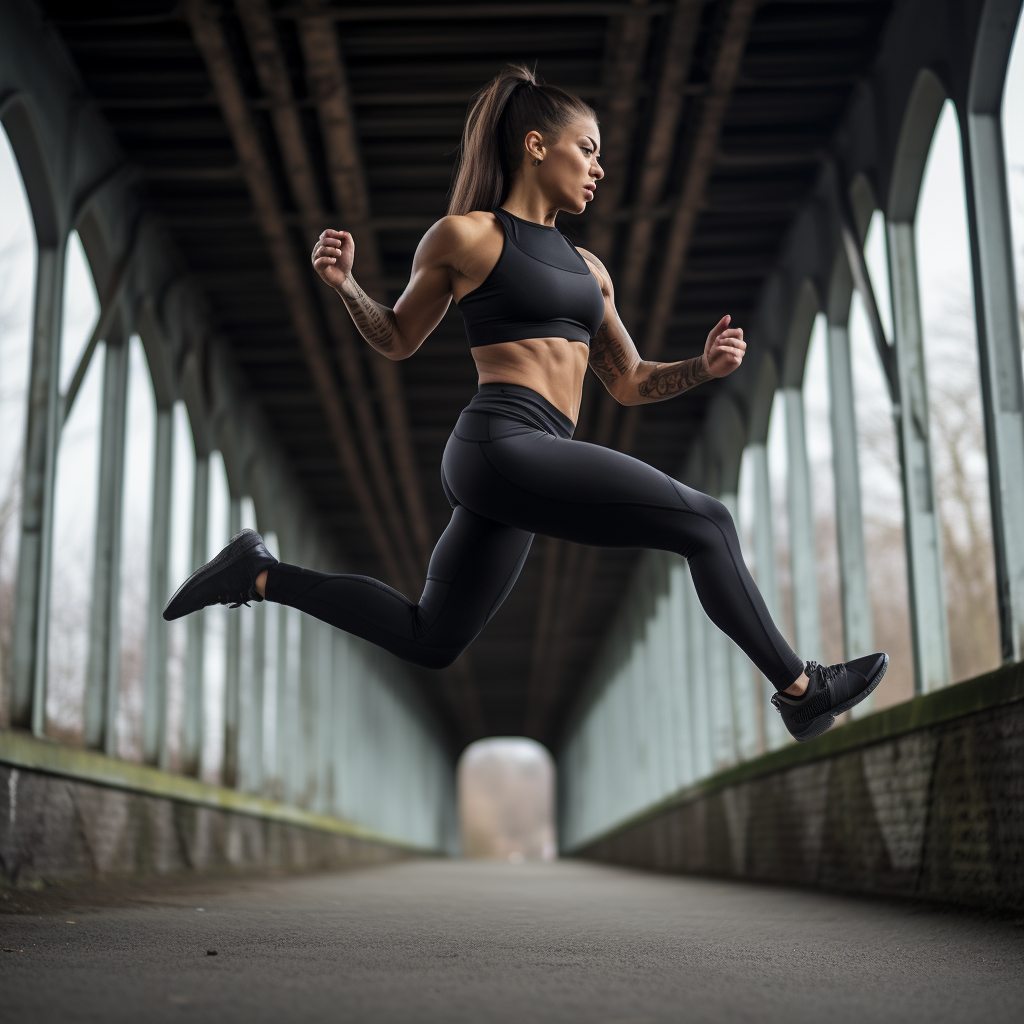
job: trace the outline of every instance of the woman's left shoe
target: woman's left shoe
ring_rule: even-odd
[[[260,573],[279,562],[265,547],[262,537],[255,530],[243,529],[210,561],[196,570],[177,590],[168,601],[163,613],[164,620],[173,620],[209,605],[227,604],[234,608],[253,600],[259,602],[265,599],[256,592],[255,582]]]
[[[847,662],[824,667],[812,661],[806,663],[804,671],[809,680],[804,695],[797,697],[778,691],[771,698],[772,703],[781,714],[790,733],[799,741],[805,741],[822,734],[833,724],[836,716],[853,707],[872,693],[886,672],[889,660],[886,653],[878,653]]]

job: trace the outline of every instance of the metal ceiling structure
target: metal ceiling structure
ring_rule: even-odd
[[[175,241],[183,268],[205,294],[213,321],[274,429],[324,526],[335,535],[352,571],[377,576],[415,598],[431,548],[451,514],[438,479],[441,452],[456,417],[475,389],[475,370],[455,307],[412,360],[390,363],[361,342],[342,305],[317,279],[308,261],[312,242],[325,225],[351,229],[357,241],[356,274],[369,293],[390,304],[402,292],[418,238],[444,212],[465,114],[472,95],[508,61],[527,61],[547,81],[577,92],[596,106],[607,178],[584,216],[560,216],[559,227],[605,260],[616,282],[619,309],[644,358],[671,360],[697,355],[711,326],[727,311],[740,326],[751,313],[795,216],[818,178],[837,124],[872,64],[892,0],[677,0],[669,2],[332,3],[327,0],[133,0],[41,1],[144,191],[148,208]],[[638,553],[628,550],[600,551],[538,537],[515,591],[459,664],[462,687],[426,686],[462,741],[489,734],[527,734],[552,744],[621,597]],[[576,437],[616,446],[672,474],[682,465],[716,385],[644,409],[617,407],[590,377]],[[450,701],[474,702],[473,716]]]

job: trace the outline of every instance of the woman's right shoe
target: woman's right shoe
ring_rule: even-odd
[[[170,598],[163,612],[164,619],[170,621],[209,605],[225,604],[235,607],[264,599],[256,591],[255,582],[260,573],[279,562],[265,547],[262,537],[255,530],[243,529],[210,561],[193,572]]]
[[[787,728],[797,741],[805,741],[820,735],[829,729],[838,715],[853,707],[872,693],[886,672],[889,660],[886,653],[879,653],[825,667],[811,661],[806,663],[804,671],[809,680],[804,695],[797,697],[778,691],[770,699],[782,716]]]

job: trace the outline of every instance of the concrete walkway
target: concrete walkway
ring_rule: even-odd
[[[581,1024],[646,1024],[650,1022],[793,1022],[1018,1021],[1024,1018],[1024,926],[967,914],[766,887],[652,875],[571,862],[540,864],[416,862],[337,875],[227,883],[214,895],[180,890],[107,908],[0,916],[0,946],[24,952],[0,952],[0,1019],[6,1022],[90,1021],[359,1022],[378,1024],[569,1022]]]

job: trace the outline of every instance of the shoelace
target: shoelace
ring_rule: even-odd
[[[251,607],[249,603],[250,595],[243,592],[238,592],[227,594],[219,595],[216,602],[218,604],[227,604],[230,609],[236,609],[242,606]]]
[[[815,672],[819,672],[821,680],[825,689],[814,699],[816,704],[830,703],[827,690],[830,684],[835,682],[841,670],[845,669],[845,665],[841,663],[829,666],[822,666],[814,661],[807,661],[805,665],[804,674],[810,679]],[[771,702],[781,715],[783,709],[777,694],[772,694]],[[819,699],[825,695],[825,702]]]

